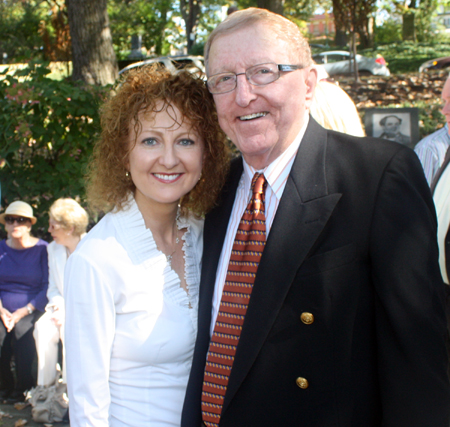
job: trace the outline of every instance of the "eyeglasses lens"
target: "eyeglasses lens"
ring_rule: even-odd
[[[277,64],[268,63],[264,64],[260,64],[249,68],[245,71],[246,78],[252,85],[259,86],[263,86],[272,83],[280,77],[280,73]],[[221,73],[211,77],[207,83],[209,89],[211,93],[216,94],[230,92],[236,88],[237,76],[245,73],[236,74],[234,73]]]
[[[5,222],[8,224],[14,224],[14,222],[17,222],[19,224],[23,224],[29,221],[29,218],[23,217],[17,217],[5,216]]]

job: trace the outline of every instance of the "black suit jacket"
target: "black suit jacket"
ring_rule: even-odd
[[[259,267],[229,382],[222,413],[220,427],[304,426],[309,427],[449,427],[450,389],[447,375],[446,324],[444,309],[444,287],[439,270],[434,206],[420,163],[412,150],[398,144],[373,138],[357,138],[324,129],[310,119],[276,214]],[[182,427],[199,427],[201,420],[201,392],[205,360],[210,338],[211,304],[218,262],[242,168],[242,162],[239,158],[232,166],[230,177],[217,207],[207,217],[205,222],[203,263],[199,307],[199,328],[192,369],[183,410]],[[315,316],[312,324],[301,320],[304,312]]]

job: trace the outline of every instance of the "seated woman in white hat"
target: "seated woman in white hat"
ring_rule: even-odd
[[[0,223],[4,224],[7,235],[7,239],[0,241],[0,365],[1,397],[11,402],[24,400],[24,391],[35,386],[32,374],[32,363],[36,353],[35,345],[33,337],[33,328],[36,321],[41,316],[47,302],[48,270],[47,242],[34,237],[30,234],[32,226],[36,223],[32,207],[23,201],[15,201],[8,206],[4,213],[0,214]],[[15,357],[16,383],[10,367],[11,357]]]

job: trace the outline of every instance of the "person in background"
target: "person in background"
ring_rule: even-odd
[[[205,218],[197,341],[182,416],[181,427],[259,427],[263,426],[352,427],[448,427],[450,422],[450,383],[447,374],[449,363],[446,346],[445,288],[440,277],[434,204],[417,156],[409,147],[378,138],[361,138],[322,128],[309,114],[317,78],[308,44],[296,24],[281,16],[263,9],[252,8],[232,13],[212,31],[205,47],[207,85],[214,98],[220,125],[243,155],[232,162],[229,175],[217,205]]]
[[[343,89],[336,84],[323,80],[318,81],[315,89],[313,101],[311,105],[310,112],[311,116],[324,128],[362,137],[366,135],[365,134],[359,114],[353,101]]]
[[[446,121],[445,126],[424,138],[415,146],[414,150],[418,156],[422,164],[426,178],[430,186],[431,187],[436,176],[439,170],[443,165],[447,152],[450,146],[449,123],[450,125],[450,77],[448,77],[443,87],[442,93],[443,107],[441,111]]]
[[[185,71],[172,75],[169,71],[152,67],[145,67],[129,72],[119,84],[114,96],[102,107],[102,136],[95,148],[90,170],[88,196],[93,208],[109,211],[81,242],[68,261],[65,273],[67,383],[69,394],[71,427],[178,427],[191,364],[197,329],[197,312],[202,252],[203,214],[213,207],[225,178],[229,159],[224,136],[219,127],[213,101],[202,79]]]
[[[7,235],[7,239],[0,242],[0,352],[1,397],[12,403],[24,400],[24,391],[30,389],[36,384],[32,374],[32,364],[36,354],[35,343],[33,337],[33,328],[35,323],[42,314],[47,303],[48,269],[47,242],[32,236],[31,231],[32,227],[36,222],[32,207],[23,201],[15,201],[8,206],[4,213],[0,214],[0,223],[4,224]],[[11,370],[11,360],[13,356],[15,361],[16,381]]]
[[[45,314],[35,323],[34,334],[38,358],[37,385],[46,387],[54,384],[57,375],[58,347],[60,339],[63,345],[62,382],[66,382],[66,372],[64,337],[64,323],[65,323],[63,290],[64,286],[64,271],[67,259],[73,252],[80,241],[85,235],[88,224],[88,214],[76,201],[70,198],[62,198],[55,201],[51,206],[49,212],[49,226],[48,231],[52,234],[53,241],[48,246],[49,272],[49,284],[47,293],[48,303],[45,309]]]
[[[442,128],[420,141],[415,150],[421,162],[424,169],[425,175],[429,184],[435,206],[438,225],[437,236],[439,248],[439,263],[443,280],[446,285],[450,285],[450,230],[449,226],[450,222],[450,168],[448,167],[450,160],[450,138],[448,133],[450,121],[450,77],[447,77],[442,93],[443,106],[441,111],[446,120],[446,125]],[[446,303],[448,323],[450,331],[450,286],[445,286],[447,295]]]

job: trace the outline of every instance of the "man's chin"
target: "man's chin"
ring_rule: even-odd
[[[255,143],[249,144],[247,140],[246,143],[242,144],[238,148],[247,163],[251,166],[257,169],[262,169],[268,166],[274,159],[271,158],[273,152],[274,144],[260,143]]]

